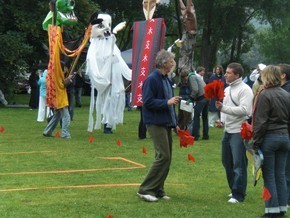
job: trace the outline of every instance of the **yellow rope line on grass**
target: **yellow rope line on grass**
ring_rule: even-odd
[[[121,184],[98,184],[84,185],[66,186],[57,186],[49,187],[31,188],[19,188],[0,190],[0,192],[5,192],[22,191],[41,190],[61,189],[78,188],[89,188],[106,187],[127,187],[138,186],[141,184],[139,183],[129,183],[125,184],[119,183]],[[171,184],[169,183],[165,185],[178,186],[188,186],[185,184]]]
[[[33,154],[42,153],[46,153],[57,152],[55,151],[32,151],[28,152],[0,152],[0,155],[10,155],[25,154]]]
[[[131,167],[126,167],[108,168],[101,168],[89,169],[71,170],[59,170],[47,171],[29,172],[14,172],[0,173],[0,175],[26,175],[45,174],[52,174],[71,173],[88,172],[103,171],[107,171],[112,170],[110,171],[117,170],[130,170],[142,168],[145,168],[146,166],[135,162],[121,157],[97,157],[102,159],[117,160],[121,160],[132,164],[137,166]]]

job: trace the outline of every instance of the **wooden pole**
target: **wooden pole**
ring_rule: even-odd
[[[147,21],[149,19],[150,13],[150,4],[151,0],[148,0],[147,11]]]

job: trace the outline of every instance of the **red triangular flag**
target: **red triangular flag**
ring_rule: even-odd
[[[89,137],[89,141],[91,144],[94,140],[94,137],[92,136]]]
[[[142,149],[142,153],[145,154],[147,154],[146,148],[144,146]]]
[[[262,198],[265,200],[263,201],[268,201],[271,197],[271,193],[269,191],[265,186],[263,189]]]
[[[116,146],[121,146],[121,142],[119,138],[116,143],[118,145]]]
[[[106,218],[113,218],[113,216],[109,214]]]
[[[0,132],[3,133],[4,133],[5,130],[3,126],[0,127]]]
[[[188,160],[195,162],[195,159],[192,155],[188,154]]]
[[[56,138],[60,138],[60,132],[58,132],[60,131],[56,132],[55,136]]]

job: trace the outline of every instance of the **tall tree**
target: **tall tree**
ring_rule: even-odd
[[[283,25],[279,25],[273,28],[269,28],[262,32],[257,36],[257,42],[259,46],[259,51],[263,54],[265,58],[267,63],[275,64],[282,63],[289,63],[290,51],[290,16],[288,16],[288,20]]]
[[[255,1],[247,0],[243,1],[231,0],[195,0],[194,3],[196,7],[197,18],[199,29],[198,45],[199,49],[197,52],[196,60],[198,64],[210,69],[216,64],[216,56],[218,51],[224,54],[229,54],[226,62],[235,61],[241,61],[241,55],[249,50],[253,42],[252,34],[255,32],[251,22],[253,18],[263,21],[268,21],[271,23],[279,23],[285,15],[288,2],[287,0],[283,0],[273,1],[269,0],[263,1]]]

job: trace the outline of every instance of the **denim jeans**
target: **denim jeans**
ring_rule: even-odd
[[[232,196],[239,201],[244,201],[246,195],[247,181],[247,163],[246,150],[240,133],[230,133],[224,132],[224,136],[222,140],[222,163],[225,169],[227,178],[228,184],[231,190]]]
[[[83,90],[82,92],[82,88],[75,88],[75,103],[77,107],[83,106],[82,105],[81,100]]]
[[[263,143],[261,147],[262,152],[264,156],[264,160],[262,168],[264,182],[264,186],[268,189],[271,195],[271,198],[265,202],[265,213],[272,213],[287,212],[287,200],[288,196],[286,183],[285,172],[286,162],[288,153],[289,139],[288,134],[278,134],[272,133],[270,134],[266,134]]]
[[[286,179],[288,192],[288,205],[290,205],[290,142],[289,144],[288,151],[288,155],[286,165],[286,173],[285,171],[286,175]]]
[[[70,88],[70,92],[68,92],[68,99],[69,105],[68,109],[70,117],[71,122],[72,121],[74,116],[74,106],[75,92],[74,88]]]
[[[52,133],[58,124],[59,121],[62,120],[62,130],[61,137],[64,138],[71,138],[71,136],[68,130],[70,123],[70,115],[68,109],[68,107],[67,107],[60,109],[56,109],[54,110],[54,114],[52,118],[46,127],[43,133],[44,134],[48,136],[52,136]]]
[[[200,116],[202,117],[203,127],[203,136],[204,138],[208,138],[209,135],[208,134],[209,127],[208,120],[208,111],[209,101],[205,98],[202,99],[196,102],[196,104],[194,108],[194,115],[192,127],[192,136],[194,136],[196,140],[197,139],[200,137]]]

